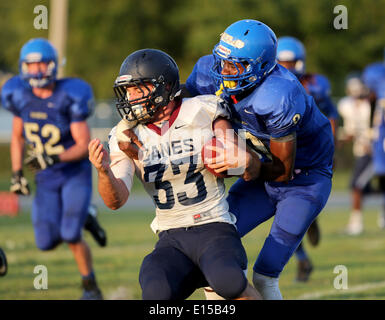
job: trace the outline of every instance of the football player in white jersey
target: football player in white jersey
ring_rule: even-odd
[[[143,299],[187,299],[195,289],[209,285],[224,299],[261,299],[260,295],[249,283],[246,278],[247,258],[235,225],[235,217],[228,211],[223,180],[209,172],[201,159],[202,146],[215,136],[227,145],[239,145],[234,133],[226,135],[226,130],[231,130],[231,125],[226,119],[228,114],[223,101],[213,95],[200,96],[182,100],[179,96],[179,70],[174,60],[164,52],[153,49],[142,49],[131,54],[124,60],[114,86],[117,97],[117,108],[123,119],[111,132],[109,140],[109,155],[98,139],[92,140],[89,145],[89,158],[97,170],[99,192],[108,208],[116,210],[125,203],[130,193],[134,172],[138,176],[156,206],[156,216],[150,227],[160,236],[154,250],[143,261],[139,276]],[[223,149],[223,155],[225,165],[219,171],[237,173],[247,179],[256,178],[259,173],[260,163],[258,157],[239,147],[233,157]]]
[[[347,141],[353,141],[353,153],[355,160],[351,181],[352,197],[352,209],[346,231],[350,235],[357,235],[363,232],[362,200],[365,192],[370,190],[370,182],[374,175],[372,156],[372,126],[373,114],[369,98],[369,90],[365,86],[359,76],[351,76],[347,79],[346,86],[346,90],[347,96],[342,98],[338,103],[338,110],[343,119],[343,125],[340,138],[342,142]]]

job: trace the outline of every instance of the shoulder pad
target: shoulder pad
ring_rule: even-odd
[[[1,102],[4,108],[16,115],[19,113],[18,106],[18,101],[23,98],[23,94],[24,90],[31,88],[18,76],[14,76],[5,82],[5,83],[1,89]]]
[[[227,106],[221,98],[214,95],[202,95],[190,98],[183,99],[183,110],[189,110],[189,113],[185,112],[179,115],[184,122],[191,124],[195,122],[201,122],[202,125],[210,125],[217,117],[221,116],[229,119],[229,111]]]
[[[73,121],[80,121],[85,119],[92,114],[94,107],[94,98],[92,89],[90,85],[86,82],[78,78],[65,78],[57,81],[57,89],[65,91],[66,95],[73,101],[70,108],[70,111]]]

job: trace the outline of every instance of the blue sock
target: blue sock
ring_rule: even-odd
[[[95,275],[93,269],[88,275],[84,276],[82,274],[82,279],[85,280],[95,280]]]
[[[302,244],[302,242],[301,242],[298,247],[296,251],[295,252],[296,256],[299,261],[308,260],[308,257],[306,252]]]

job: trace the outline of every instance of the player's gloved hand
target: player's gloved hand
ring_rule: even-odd
[[[53,155],[49,156],[44,153],[38,153],[34,151],[30,150],[28,153],[28,157],[24,160],[24,164],[33,172],[34,172],[46,169],[48,167],[60,162],[60,159],[58,155]]]
[[[22,169],[12,173],[10,189],[11,192],[22,195],[30,195],[30,190],[29,185],[27,180],[23,175]]]

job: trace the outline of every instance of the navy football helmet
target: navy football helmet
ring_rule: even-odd
[[[21,78],[27,82],[31,87],[44,87],[56,80],[57,72],[57,51],[49,41],[43,38],[36,38],[30,40],[26,43],[25,43],[20,52],[19,63],[19,70]],[[28,68],[27,64],[34,62],[46,62],[48,67],[46,72],[40,72],[36,74],[32,74],[28,72]]]
[[[273,69],[276,65],[276,59],[277,39],[273,31],[266,25],[256,20],[247,19],[238,21],[229,26],[221,35],[219,43],[214,47],[213,54],[215,58],[215,62],[211,72],[212,76],[216,79],[217,86],[223,88],[225,94],[231,95],[240,93],[260,83]],[[235,66],[238,71],[236,75],[225,75],[221,74],[225,60],[230,62]],[[241,65],[241,70],[237,65]]]
[[[121,66],[119,75],[116,79],[114,86],[114,91],[117,98],[116,107],[121,117],[129,121],[138,121],[142,123],[148,122],[153,116],[159,107],[165,106],[177,96],[180,94],[179,70],[175,61],[167,54],[159,50],[153,49],[143,49],[130,54],[123,62]],[[131,99],[127,93],[127,87],[136,86],[143,92],[143,97],[136,99]],[[148,84],[153,84],[151,91]],[[141,86],[147,89],[142,91]]]

